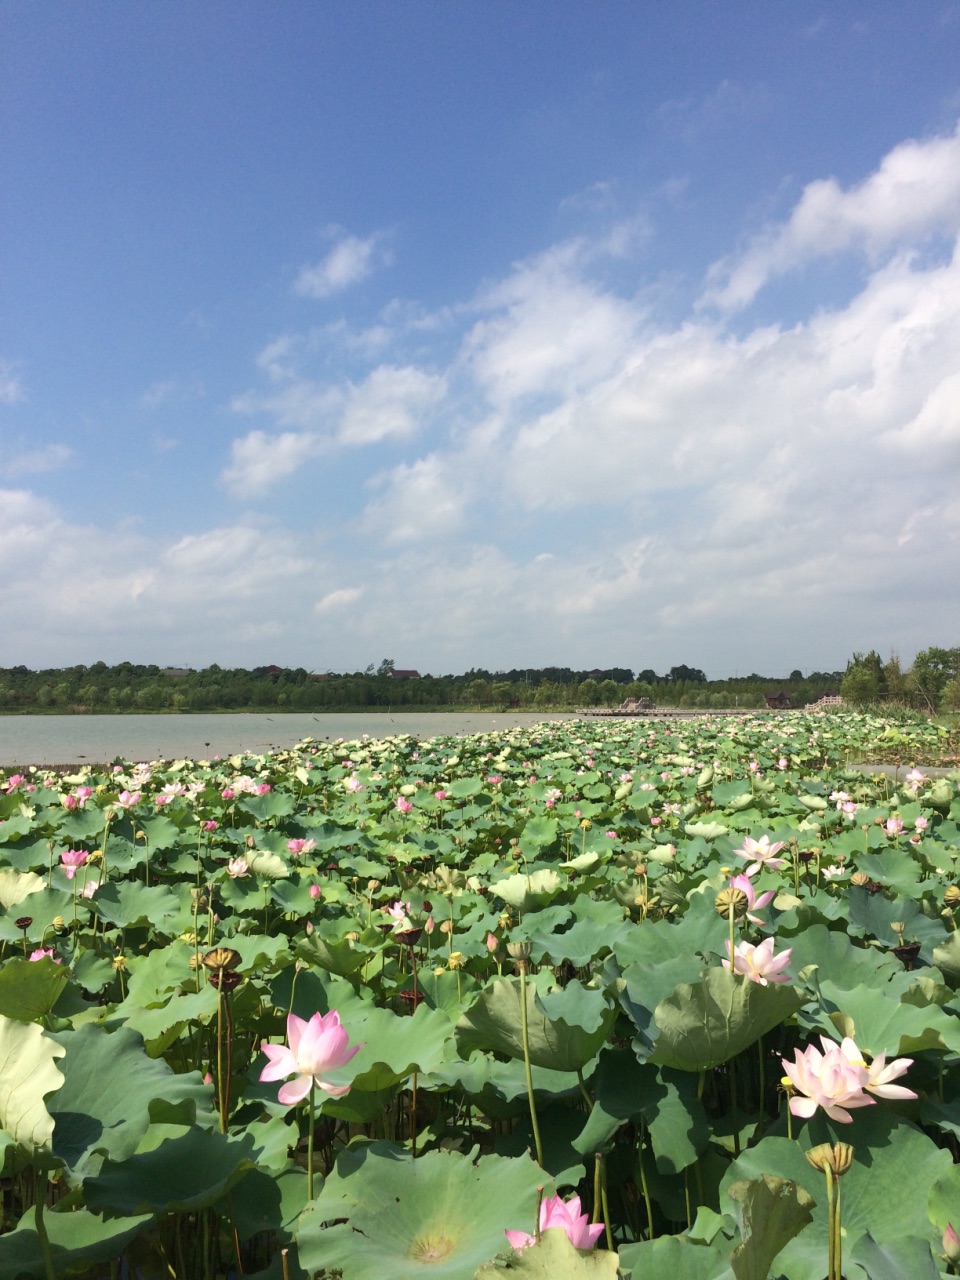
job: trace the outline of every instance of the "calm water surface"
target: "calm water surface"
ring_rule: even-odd
[[[355,714],[236,714],[85,716],[0,716],[0,765],[106,763],[118,758],[133,761],[178,758],[203,758],[289,747],[309,736],[318,739],[355,739],[365,735],[380,737],[404,733],[422,738],[445,734],[470,734],[574,717],[514,712],[498,714],[464,713],[391,713]]]

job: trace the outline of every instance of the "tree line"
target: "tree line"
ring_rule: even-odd
[[[572,710],[583,707],[615,707],[628,698],[647,698],[657,705],[712,709],[738,706],[747,709],[764,707],[768,693],[787,694],[792,706],[802,706],[827,693],[837,693],[850,671],[800,673],[799,669],[782,678],[754,674],[709,681],[702,670],[681,664],[660,675],[648,667],[636,673],[628,668],[583,670],[553,667],[491,671],[477,667],[458,675],[412,674],[398,670],[391,658],[357,672],[310,672],[302,668],[261,667],[228,669],[216,664],[197,670],[124,662],[110,666],[103,662],[34,671],[23,665],[0,669],[0,712],[102,714],[133,712],[287,711],[312,712],[399,708],[440,709],[475,708],[491,709]]]
[[[931,713],[960,710],[960,647],[950,648],[930,647],[917,653],[912,666],[904,670],[896,654],[885,662],[874,649],[867,654],[855,653],[849,662],[840,685],[840,694],[855,707],[887,704],[909,706]]]

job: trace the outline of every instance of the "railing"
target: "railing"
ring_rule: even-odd
[[[844,706],[844,701],[842,697],[838,695],[832,695],[823,697],[816,702],[811,704],[807,704],[804,709],[807,712],[822,711],[832,708],[838,708]]]

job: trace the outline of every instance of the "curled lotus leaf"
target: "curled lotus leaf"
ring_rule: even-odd
[[[37,1023],[25,1023],[0,1015],[0,1126],[22,1147],[31,1154],[50,1148],[55,1123],[44,1101],[45,1097],[62,1086],[64,1078],[55,1064],[64,1054],[64,1049],[45,1034]]]

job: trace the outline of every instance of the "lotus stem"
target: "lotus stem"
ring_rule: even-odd
[[[591,1220],[594,1224],[600,1221],[602,1193],[602,1166],[603,1158],[601,1152],[597,1151],[595,1157],[593,1199],[593,1210]]]
[[[544,1168],[543,1152],[535,1102],[530,1055],[528,1017],[526,993],[527,964],[525,960],[519,962],[520,986],[521,1024],[525,1074],[531,1122],[536,1152],[537,1163]]]
[[[738,1158],[741,1153],[739,1123],[737,1115],[738,1105],[736,1068],[735,1058],[731,1058],[728,1065],[730,1110],[732,1129],[734,1158]]]
[[[307,1197],[309,1203],[314,1199],[314,1139],[315,1117],[315,1082],[312,1078],[308,1100],[307,1171]]]
[[[603,1162],[601,1176],[601,1199],[606,1242],[608,1250],[614,1252],[614,1246],[607,1191],[607,1174],[605,1161]]]
[[[40,1246],[47,1280],[57,1280],[49,1239],[43,1219],[48,1173],[44,1170],[40,1172],[34,1208],[35,1227]]]
[[[643,1157],[646,1126],[641,1120],[640,1136],[637,1151],[638,1172],[647,1218],[648,1240],[653,1240],[655,1236],[651,1199],[648,1185]]]

